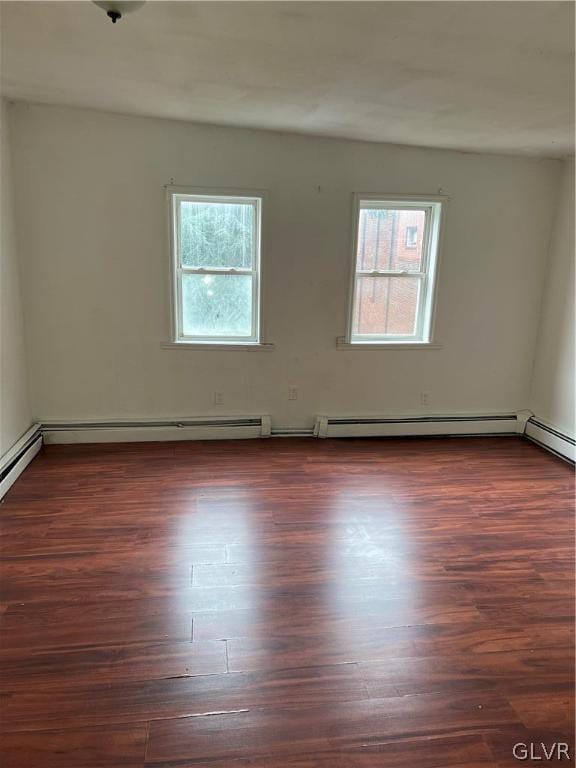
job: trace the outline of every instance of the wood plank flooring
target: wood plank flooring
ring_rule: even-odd
[[[283,440],[46,447],[0,504],[0,767],[9,768],[490,768],[518,765],[511,751],[516,742],[567,742],[573,754],[574,644],[574,473],[571,467],[520,438],[462,438],[415,440]]]

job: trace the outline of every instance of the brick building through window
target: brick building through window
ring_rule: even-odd
[[[368,271],[398,271],[419,272],[421,268],[425,222],[425,211],[416,209],[391,210],[387,209],[367,208],[360,211],[357,254],[357,270]],[[363,335],[377,334],[412,335],[415,331],[420,279],[408,277],[381,277],[363,275],[358,278],[354,317],[353,322],[356,333]]]

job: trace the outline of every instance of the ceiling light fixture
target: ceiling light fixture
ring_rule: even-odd
[[[92,0],[96,5],[106,11],[107,15],[114,24],[125,14],[136,10],[143,6],[145,1],[131,0],[127,0],[123,1],[119,0]]]

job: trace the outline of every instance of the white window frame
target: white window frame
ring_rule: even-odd
[[[168,211],[170,232],[171,300],[171,342],[168,346],[174,345],[184,347],[213,348],[256,347],[269,346],[261,344],[261,286],[262,214],[264,197],[263,193],[241,190],[217,189],[201,190],[197,188],[167,187]],[[251,203],[254,211],[254,242],[255,246],[254,261],[251,268],[221,268],[213,267],[205,268],[189,267],[183,264],[180,255],[180,204],[188,200],[198,202]],[[251,332],[250,336],[192,335],[184,334],[182,326],[183,314],[182,291],[182,278],[184,274],[223,275],[249,275],[252,279],[252,307]]]
[[[353,197],[353,212],[354,220],[347,335],[340,346],[391,347],[403,345],[416,347],[433,345],[433,335],[436,292],[442,225],[446,196],[412,196],[357,193]],[[425,214],[425,227],[423,237],[422,260],[419,272],[403,270],[393,271],[357,269],[357,249],[359,238],[360,211],[367,208],[397,210],[423,210]],[[358,278],[363,276],[374,277],[419,278],[420,284],[416,321],[415,334],[398,335],[386,334],[353,334],[354,309],[356,300]]]

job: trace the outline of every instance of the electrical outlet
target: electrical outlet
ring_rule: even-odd
[[[298,399],[298,387],[294,385],[289,385],[288,390],[288,400],[290,401],[294,401]]]
[[[214,404],[217,405],[223,405],[224,399],[223,393],[221,392],[214,392]]]
[[[430,404],[430,393],[426,391],[420,393],[420,403],[421,405],[426,406]]]

